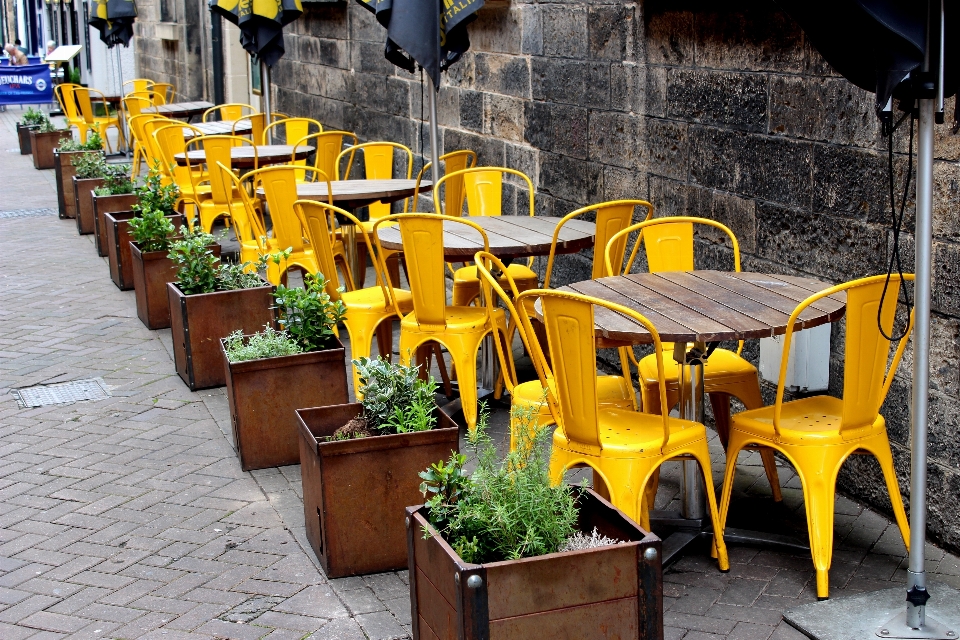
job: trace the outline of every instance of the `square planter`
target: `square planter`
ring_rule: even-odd
[[[28,155],[32,152],[30,132],[37,129],[39,125],[23,125],[19,123],[16,123],[16,127],[21,155]]]
[[[41,133],[35,130],[30,131],[30,141],[35,169],[52,169],[55,167],[54,160],[54,151],[60,144],[61,140],[68,140],[73,138],[72,131],[56,131]]]
[[[263,287],[189,295],[183,294],[174,282],[167,284],[167,291],[171,313],[171,328],[176,371],[192,391],[226,385],[226,380],[220,344],[220,339],[237,330],[247,334],[255,333],[273,321],[273,286],[265,282]]]
[[[108,213],[131,211],[133,205],[138,203],[138,197],[134,194],[111,195],[101,196],[92,194],[92,205],[95,239],[98,255],[104,257],[109,256],[107,233],[107,225],[104,216]]]
[[[87,235],[95,232],[95,222],[93,208],[93,190],[103,185],[104,178],[78,178],[75,174],[72,178],[75,201],[75,215],[78,233],[82,235]]]
[[[663,639],[661,540],[654,535],[643,530],[618,509],[589,489],[578,500],[580,512],[579,530],[587,534],[595,528],[602,534],[628,543],[478,565],[464,562],[427,521],[424,506],[406,509],[413,640],[575,638],[584,640],[622,638]]]
[[[101,153],[97,151],[62,151],[57,148],[54,152],[54,165],[57,189],[59,218],[63,219],[76,217],[76,200],[73,178],[76,171],[72,160],[85,154]]]
[[[168,251],[141,252],[137,244],[131,241],[132,270],[138,316],[145,326],[150,329],[169,328],[171,323],[167,284],[176,280],[177,268],[174,262],[168,258]],[[213,244],[210,249],[219,257],[221,249],[220,244]]]
[[[348,400],[345,353],[343,346],[337,339],[334,349],[233,363],[228,362],[221,340],[225,370],[228,402],[230,408],[234,445],[244,471],[296,464],[300,464],[299,426],[296,410],[305,407],[319,407],[345,404]]]
[[[306,535],[327,576],[331,578],[404,569],[407,564],[408,545],[404,523],[404,509],[412,503],[422,502],[418,473],[437,461],[449,459],[451,451],[459,451],[459,428],[441,409],[436,409],[437,423],[433,430],[338,441],[321,441],[362,412],[362,404],[351,404],[298,410],[301,469]]]
[[[129,224],[129,220],[137,216],[136,212],[129,211],[104,214],[107,230],[108,261],[111,279],[122,290],[129,290],[134,288],[134,279]],[[179,213],[167,216],[177,227],[182,221],[182,217]]]

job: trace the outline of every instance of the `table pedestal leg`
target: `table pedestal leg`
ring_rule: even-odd
[[[706,350],[705,345],[698,343],[689,352],[684,343],[675,343],[674,359],[680,365],[679,386],[680,395],[679,416],[683,419],[703,423],[704,415],[704,366],[705,359],[702,355]],[[703,519],[706,513],[703,489],[702,475],[697,462],[692,460],[683,460],[682,464],[681,487],[683,517],[687,519]]]
[[[356,225],[352,224],[341,224],[340,229],[342,234],[348,267],[354,282],[360,282],[359,274],[358,259],[356,247]]]

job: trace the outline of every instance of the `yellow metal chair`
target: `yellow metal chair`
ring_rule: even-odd
[[[116,128],[120,145],[125,146],[126,142],[119,115],[115,112],[111,114],[105,96],[101,91],[84,87],[74,87],[73,93],[83,118],[87,125],[87,128],[96,130],[106,145],[108,150],[113,151],[107,133],[110,127]],[[101,116],[95,115],[94,102],[102,103],[105,115]]]
[[[258,166],[256,149],[251,140],[239,136],[216,135],[212,136],[200,136],[190,140],[185,147],[186,152],[203,150],[207,171],[203,173],[199,171],[201,163],[190,163],[188,154],[188,172],[192,180],[194,193],[202,193],[203,197],[199,198],[199,219],[201,227],[205,232],[210,233],[216,220],[221,217],[234,219],[234,211],[243,210],[244,204],[239,195],[232,191],[233,187],[230,182],[225,182],[221,172],[212,170],[219,163],[227,166],[231,166],[231,150],[239,146],[249,146],[253,148],[254,170]]]
[[[694,270],[694,226],[701,225],[715,229],[726,235],[732,247],[735,272],[741,269],[739,245],[735,236],[729,228],[713,220],[693,217],[663,217],[649,220],[630,226],[611,237],[607,244],[606,274],[629,273],[633,266],[639,244],[644,243],[649,272],[690,271]],[[748,409],[757,409],[763,405],[756,368],[740,356],[743,346],[742,340],[735,351],[718,348],[713,351],[704,367],[704,390],[710,397],[718,433],[723,444],[727,447],[730,415],[730,396],[736,397]],[[644,411],[655,414],[670,410],[679,400],[679,365],[672,361],[668,366],[666,372],[667,406],[661,406],[658,392],[659,378],[654,357],[650,355],[637,362]],[[760,453],[774,500],[779,502],[782,498],[774,455],[772,450],[761,448]],[[628,235],[635,231],[641,233],[628,260],[624,263],[624,244]],[[633,349],[625,348],[626,354],[633,360]],[[666,343],[665,350],[672,352],[674,343]],[[623,271],[617,270],[623,264]]]
[[[884,419],[879,413],[906,346],[913,323],[912,311],[907,330],[888,365],[891,343],[880,332],[877,319],[887,335],[892,335],[899,289],[902,284],[898,275],[892,275],[883,308],[881,304],[886,274],[861,279],[831,287],[809,297],[798,305],[791,315],[784,338],[777,394],[774,405],[735,414],[732,419],[721,505],[721,530],[728,513],[739,451],[750,444],[776,449],[791,462],[801,480],[804,495],[812,559],[816,570],[818,598],[829,596],[829,571],[832,555],[836,479],[843,462],[852,454],[868,454],[877,458],[884,476],[895,516],[905,545],[910,548],[909,528],[895,471]],[[802,311],[822,298],[846,293],[843,397],[818,396],[783,402],[784,386],[794,328]],[[913,280],[913,274],[903,276],[907,281]]]
[[[266,255],[270,251],[266,228],[261,214],[253,197],[247,194],[255,192],[255,180],[240,179],[227,165],[218,162],[210,168],[211,175],[215,172],[219,173],[224,183],[231,189],[230,193],[222,195],[236,198],[242,206],[238,207],[231,203],[230,210],[233,222],[232,227],[240,245],[240,263],[256,263],[260,255]]]
[[[378,257],[383,260],[383,249],[376,231],[382,226],[399,224],[414,310],[401,319],[400,356],[402,363],[409,363],[422,345],[430,341],[439,342],[449,352],[458,376],[462,409],[468,429],[475,429],[477,422],[477,355],[482,340],[493,331],[505,337],[507,331],[505,315],[502,309],[489,310],[481,307],[451,306],[446,303],[443,225],[463,226],[462,232],[475,239],[478,233],[486,252],[489,248],[488,238],[479,226],[466,219],[429,213],[408,213],[387,216],[377,220],[370,235],[374,238]]]
[[[653,340],[660,378],[659,391],[662,401],[666,402],[666,387],[663,381],[663,348],[656,328],[642,315],[626,307],[581,295],[553,290],[531,290],[520,294],[519,302],[539,296],[546,333],[551,366],[541,359],[540,370],[553,373],[549,406],[559,427],[554,432],[551,459],[551,477],[556,484],[562,482],[564,473],[572,467],[585,466],[594,470],[594,477],[602,479],[612,503],[649,530],[649,499],[647,487],[662,464],[670,460],[694,459],[700,466],[705,484],[710,516],[714,526],[714,546],[720,569],[724,571],[730,569],[714,490],[706,428],[700,423],[671,417],[666,413],[655,415],[627,409],[599,407],[597,389],[594,308],[601,307],[618,313],[647,328]]]
[[[433,191],[435,211],[440,211],[440,187],[452,181],[458,182],[462,180],[466,193],[467,209],[470,216],[500,216],[502,212],[503,190],[503,179],[505,175],[512,175],[520,178],[527,188],[528,200],[527,214],[532,217],[534,213],[534,201],[535,193],[531,180],[522,172],[512,169],[500,167],[474,167],[454,172],[448,172],[438,180]],[[464,266],[454,271],[453,302],[454,306],[469,305],[480,296],[480,286],[476,266]],[[532,270],[533,257],[524,262],[514,262],[508,268],[508,272],[515,282],[520,291],[535,288],[540,284],[537,274]],[[522,208],[518,197],[517,215],[522,215]]]
[[[334,180],[338,179],[337,159],[343,148],[345,138],[352,140],[351,146],[358,145],[358,138],[354,133],[336,130],[337,131],[324,131],[307,135],[295,142],[292,159],[296,158],[298,148],[302,146],[315,146],[314,163],[305,162],[303,166],[311,166],[325,176]],[[310,173],[305,177],[311,181],[315,179],[316,173]],[[348,159],[348,164],[352,164],[352,156]]]
[[[285,281],[287,271],[292,268],[299,268],[314,274],[319,269],[312,247],[305,241],[303,228],[293,206],[297,199],[297,173],[306,169],[289,165],[281,165],[258,169],[244,174],[243,181],[254,180],[263,190],[272,225],[272,236],[268,241],[270,254],[292,248],[292,254],[279,265],[269,262],[267,272],[267,279],[275,285]]]
[[[200,165],[181,165],[176,162],[175,154],[186,153],[186,139],[183,131],[188,128],[194,132],[194,139],[201,138],[204,132],[190,125],[176,120],[157,127],[154,120],[146,124],[146,128],[156,127],[152,134],[161,159],[161,169],[167,180],[177,185],[181,202],[192,204],[199,211],[203,201],[210,197],[210,187],[206,185],[194,186],[206,177]],[[187,216],[188,222],[192,229],[193,216]]]
[[[128,80],[122,83],[122,89],[127,92],[123,95],[128,95],[132,92],[142,92],[150,90],[154,86],[155,82],[149,79],[139,78],[137,79]]]
[[[446,182],[443,198],[444,208],[435,212],[457,216],[461,215],[466,194],[462,174],[457,178]],[[455,173],[475,166],[477,161],[477,154],[471,150],[457,150],[442,155],[439,159],[443,164],[444,174]],[[427,162],[417,174],[414,202],[415,204],[420,193],[420,186],[424,176],[428,175],[432,167],[432,162]],[[413,207],[414,211],[419,208],[416,204]]]
[[[223,120],[236,121],[245,115],[258,112],[253,106],[243,103],[228,103],[208,108],[202,115],[202,122],[208,122],[215,116],[219,116],[219,120]]]
[[[284,144],[291,145],[312,133],[323,133],[323,128],[320,122],[311,118],[299,117],[294,117],[274,121],[265,127],[259,144]],[[306,160],[294,161],[300,165],[304,165]],[[283,134],[281,138],[280,131]]]
[[[81,113],[74,94],[74,89],[81,87],[79,85],[67,83],[54,86],[53,93],[63,111],[67,127],[77,127],[79,138],[82,143],[86,142],[88,132],[91,127],[86,122]]]
[[[516,327],[526,352],[533,354],[531,358],[539,378],[525,382],[518,382],[511,343],[495,342],[504,384],[511,399],[511,449],[515,448],[517,439],[515,430],[520,425],[514,421],[514,407],[533,407],[539,409],[536,426],[543,426],[555,424],[553,415],[544,401],[545,386],[540,380],[548,380],[547,373],[539,369],[543,354],[536,336],[528,336],[524,323],[519,320],[519,312],[512,302],[520,293],[507,272],[506,266],[497,258],[490,253],[478,252],[475,258],[491,323],[498,298],[511,317],[511,325]],[[636,408],[635,392],[629,379],[621,376],[603,375],[597,377],[597,392],[598,402],[601,407],[615,407],[632,410]],[[499,400],[499,385],[494,396]],[[501,282],[506,282],[507,290],[501,287]]]
[[[410,291],[394,287],[383,270],[381,260],[373,259],[377,286],[341,292],[337,274],[338,258],[335,249],[334,231],[329,222],[336,214],[355,224],[360,223],[351,213],[329,204],[315,201],[299,200],[294,205],[294,210],[300,220],[312,248],[320,271],[327,278],[327,292],[333,300],[341,299],[347,310],[343,320],[350,339],[351,355],[353,359],[371,356],[373,336],[377,334],[380,355],[390,360],[392,353],[392,321],[414,310]],[[353,367],[354,393],[361,399],[358,371]],[[367,236],[363,233],[363,240],[367,245],[371,256],[376,256]],[[339,265],[341,273],[350,273],[345,262]]]
[[[175,121],[165,117],[152,114],[143,114],[130,117],[129,124],[131,134],[139,144],[142,159],[147,165],[148,169],[152,169],[156,166],[158,170],[162,164],[162,159],[153,134],[159,127],[174,123]],[[134,175],[140,175],[138,170]]]
[[[162,97],[163,101],[162,103],[154,103],[157,104],[169,104],[175,100],[175,88],[173,84],[169,83],[154,83],[152,90],[156,96]]]
[[[157,117],[153,114],[143,114],[141,109],[151,106],[150,101],[136,96],[127,96],[121,99],[122,105],[123,113],[127,123],[133,149],[132,172],[133,177],[140,174],[141,163],[146,157],[146,153],[144,149],[144,143],[139,132],[135,130],[132,123],[132,119],[137,116],[146,115]]]
[[[234,121],[231,130],[231,135],[250,135],[250,139],[254,145],[260,144],[260,142],[263,138],[263,132],[266,126],[266,114],[262,113],[253,113],[242,116]],[[239,124],[244,121],[249,121],[250,125],[250,130],[249,134],[243,133],[238,133]]]

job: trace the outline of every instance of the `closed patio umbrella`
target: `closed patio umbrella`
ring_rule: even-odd
[[[944,122],[944,99],[957,93],[960,79],[960,0],[777,0],[780,5],[800,24],[808,39],[836,71],[861,88],[876,93],[876,110],[884,125],[884,134],[893,136],[893,99],[898,99],[902,109],[918,111],[915,252],[915,297],[914,363],[911,419],[910,552],[905,610],[876,629],[876,636],[894,638],[956,638],[960,629],[950,630],[926,616],[927,593],[924,566],[926,523],[927,429],[929,376],[934,124]],[[858,611],[863,621],[882,609],[878,598],[876,611]],[[825,620],[825,627],[843,626],[838,620]]]
[[[120,44],[127,47],[133,35],[133,23],[137,16],[137,8],[134,0],[91,0],[91,16],[89,20],[90,25],[100,31],[100,39],[110,48]]]
[[[427,72],[433,83],[433,89],[430,93],[430,128],[433,181],[438,179],[439,158],[436,96],[440,83],[440,73],[456,62],[469,48],[469,40],[466,27],[475,17],[476,12],[483,6],[485,0],[459,0],[455,2],[448,0],[358,0],[360,4],[376,14],[377,21],[388,30],[384,56],[394,64],[413,73],[417,63]]]

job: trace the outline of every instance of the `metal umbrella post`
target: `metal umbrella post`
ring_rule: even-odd
[[[266,116],[266,124],[269,125],[272,121],[272,98],[270,89],[271,85],[270,67],[261,58],[260,62],[262,106]],[[272,130],[268,130],[266,144],[272,144]]]

